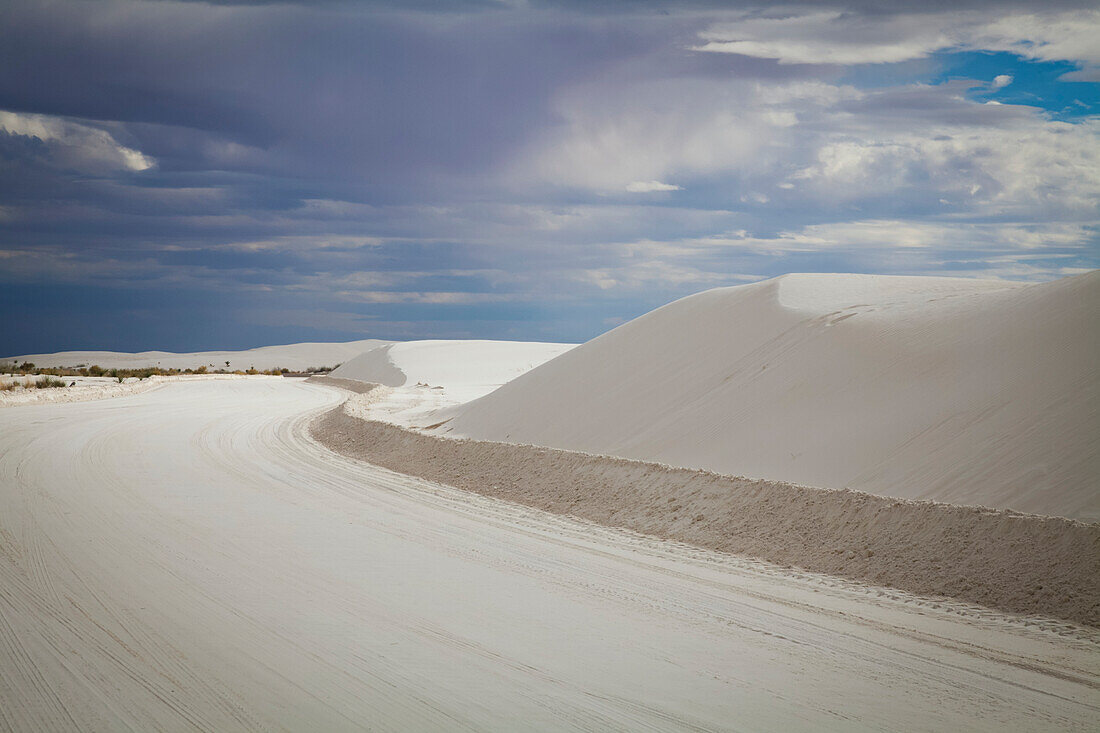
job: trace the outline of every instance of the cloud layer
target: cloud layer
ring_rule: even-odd
[[[911,12],[901,3],[772,6],[723,3],[420,3],[219,3],[121,0],[107,3],[12,2],[0,11],[0,301],[16,315],[0,352],[86,347],[191,349],[317,338],[467,336],[580,340],[682,294],[794,271],[927,273],[1046,279],[1098,266],[1100,179],[1099,11],[1070,1],[1043,8],[961,1]]]

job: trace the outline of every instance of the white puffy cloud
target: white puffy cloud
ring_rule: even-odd
[[[628,184],[625,188],[626,192],[639,193],[662,192],[682,190],[680,186],[670,184],[655,180],[647,181],[634,181]]]
[[[1003,74],[1001,75],[997,75],[993,80],[991,84],[991,88],[997,89],[1004,88],[1013,82],[1014,79],[1012,75]]]
[[[918,84],[864,90],[816,81],[766,83],[732,79],[697,78],[677,81],[625,81],[609,94],[606,86],[577,86],[556,100],[561,124],[534,142],[517,167],[518,175],[532,176],[539,182],[597,192],[670,190],[655,185],[672,179],[695,194],[721,198],[731,209],[761,213],[772,207],[797,207],[808,216],[838,206],[854,207],[863,215],[895,216],[905,207],[911,214],[1079,221],[1100,217],[1100,118],[1070,123],[1051,119],[1035,107],[978,102],[965,96],[972,83]]]
[[[1085,219],[1097,217],[1100,198],[1100,119],[1073,124],[1049,120],[1037,114],[1023,118],[1008,118],[1003,126],[975,126],[934,122],[917,123],[907,129],[881,129],[869,118],[859,129],[831,131],[820,143],[813,162],[792,175],[789,180],[800,191],[820,200],[851,202],[888,196],[904,196],[913,201],[936,198],[956,212],[1017,217]]]
[[[117,170],[140,171],[149,169],[155,165],[155,161],[139,151],[120,144],[107,130],[84,123],[49,115],[19,113],[0,110],[0,129],[8,134],[34,138],[46,143],[54,159],[63,167],[90,172]]]
[[[729,53],[773,59],[785,64],[834,64],[885,63],[899,62],[922,57],[933,51],[954,44],[951,36],[939,26],[922,23],[911,16],[856,16],[832,10],[774,17],[745,17],[736,21],[716,23],[699,35],[704,42],[695,49],[699,51]]]
[[[606,84],[581,85],[568,90],[555,101],[555,111],[561,123],[533,141],[526,154],[514,162],[513,175],[563,186],[585,188],[601,192],[636,191],[647,182],[676,180],[740,170],[770,168],[790,144],[791,130],[799,124],[801,112],[861,95],[850,87],[803,81],[788,84],[766,85],[751,81],[696,78],[624,81],[611,91]]]
[[[1029,59],[1074,61],[1090,65],[1100,64],[1100,10],[1027,13],[1010,13],[991,18],[989,13],[972,11],[906,14],[855,14],[831,10],[775,13],[770,17],[747,16],[713,24],[700,34],[699,51],[731,53],[778,60],[782,64],[838,64],[893,63],[922,58],[941,49],[1007,51]]]
[[[376,304],[410,304],[463,305],[508,302],[523,299],[519,295],[513,294],[462,292],[449,291],[445,292],[383,291],[338,291],[334,294],[342,301]]]
[[[729,234],[682,241],[680,245],[739,248],[772,253],[811,252],[830,249],[863,249],[888,251],[902,249],[921,249],[942,253],[956,250],[1005,252],[1018,253],[1046,248],[1077,249],[1089,246],[1095,224],[960,223],[947,221],[925,221],[876,219],[810,225],[765,237],[755,236],[743,231]],[[999,256],[999,262],[1022,259],[1029,255],[1014,254]]]
[[[1026,58],[1047,61],[1061,60],[1082,62],[1089,65],[1100,64],[1100,9],[1052,13],[1008,14],[990,20],[986,19],[968,24],[962,31],[965,46],[969,48],[1011,52]]]
[[[679,262],[675,257],[665,258],[656,257],[640,261],[620,262],[613,267],[571,270],[563,273],[565,279],[581,285],[593,286],[602,291],[634,291],[675,288],[699,289],[719,286],[725,284],[749,282],[764,279],[759,276],[734,273],[715,272],[691,265],[688,257]]]

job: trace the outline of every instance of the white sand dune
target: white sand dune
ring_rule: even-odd
[[[1100,521],[1100,400],[1097,369],[1100,362],[1100,271],[1053,282],[1035,285],[962,279],[841,275],[790,275],[760,283],[708,291],[674,302],[605,334],[521,376],[481,399],[449,412],[453,416],[440,433],[601,453],[740,475],[908,498],[990,507]]]
[[[79,365],[97,365],[106,369],[154,367],[185,369],[205,366],[215,369],[225,369],[228,360],[231,370],[286,368],[295,371],[324,366],[331,367],[349,360],[373,348],[390,343],[382,340],[370,339],[348,342],[324,343],[304,343],[270,346],[238,351],[214,351],[183,353],[152,351],[133,353],[102,351],[68,351],[49,354],[35,354],[0,358],[0,364],[30,362],[40,367],[71,367]]]
[[[505,383],[576,346],[572,344],[478,340],[422,340],[382,345],[348,361],[330,374],[332,378],[379,384],[387,388],[372,394],[370,416],[405,426],[424,424],[425,415],[434,414],[441,409],[474,400],[487,394]]]
[[[1042,621],[1026,622],[949,601],[916,598],[618,531],[449,488],[337,456],[306,437],[305,426],[316,412],[337,405],[342,395],[297,379],[181,380],[144,393],[119,399],[0,410],[0,704],[0,730],[265,730],[652,730],[1087,730],[1095,726],[1099,676],[1096,633]]]
[[[449,388],[494,388],[574,347],[574,344],[480,340],[419,340],[378,346],[344,363],[330,376],[398,387],[419,383]]]

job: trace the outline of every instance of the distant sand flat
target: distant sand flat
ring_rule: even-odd
[[[156,351],[133,353],[105,351],[68,351],[49,354],[34,354],[0,358],[0,363],[22,362],[28,361],[40,367],[70,367],[80,365],[97,365],[106,369],[121,368],[161,367],[167,369],[182,369],[203,367],[225,370],[227,361],[231,362],[228,368],[234,370],[286,368],[293,371],[303,370],[313,367],[333,367],[372,349],[392,342],[374,339],[347,342],[325,343],[304,343],[261,347],[247,350],[179,353]]]

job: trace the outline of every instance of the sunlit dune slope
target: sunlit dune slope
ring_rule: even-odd
[[[789,275],[755,284],[711,290],[669,304],[601,336],[521,376],[460,410],[439,432],[639,458],[722,472],[888,495],[1100,520],[1100,411],[1097,384],[1100,271],[1048,283],[1027,284],[947,278],[852,275]]]

